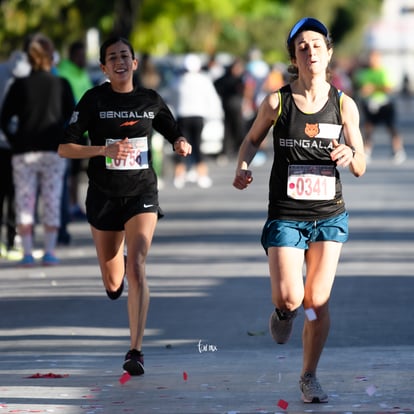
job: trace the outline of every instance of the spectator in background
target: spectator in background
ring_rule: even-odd
[[[270,70],[263,83],[261,90],[261,94],[264,95],[263,98],[270,93],[274,92],[280,88],[284,85],[286,81],[285,77],[286,69],[285,65],[281,63],[276,63],[272,65]]]
[[[202,69],[206,72],[207,72],[210,77],[213,81],[213,82],[217,80],[219,78],[224,75],[225,71],[225,69],[222,64],[218,61],[217,56],[216,54],[211,54],[208,59],[207,63]]]
[[[243,105],[243,112],[247,130],[251,127],[257,114],[259,106],[265,96],[265,92],[263,88],[270,71],[270,67],[263,59],[261,50],[256,47],[250,50],[246,67],[245,86],[245,91]],[[265,142],[262,142],[260,151],[257,152],[253,161],[253,166],[258,166],[263,165],[266,161],[267,157],[264,150]]]
[[[52,74],[54,45],[51,40],[40,34],[31,37],[27,47],[28,55],[32,70],[29,76],[14,81],[5,98],[1,114],[1,126],[11,145],[13,177],[15,188],[17,230],[21,237],[24,255],[20,264],[27,267],[35,265],[35,260],[32,253],[33,247],[33,228],[35,217],[35,209],[38,187],[42,198],[44,233],[44,253],[42,261],[44,265],[54,265],[58,263],[55,253],[58,229],[60,225],[60,208],[65,162],[56,152],[62,135],[64,125],[69,119],[74,107],[74,99],[70,85],[66,80]],[[12,128],[12,120],[17,120],[16,128]]]
[[[176,88],[176,107],[177,121],[183,134],[188,140],[192,146],[192,153],[190,157],[190,168],[195,165],[195,175],[194,179],[200,188],[208,188],[212,186],[212,181],[208,174],[208,166],[204,159],[201,149],[201,143],[204,120],[209,117],[214,118],[220,117],[222,112],[222,105],[211,78],[206,74],[201,72],[201,60],[196,54],[190,54],[186,56],[184,64],[186,72],[179,78]],[[176,159],[174,184],[176,188],[183,188],[187,179],[187,165],[183,161]],[[189,180],[193,181],[192,176]]]
[[[63,244],[69,244],[70,240],[70,235],[67,230],[67,225],[70,219],[75,219],[86,220],[86,216],[80,206],[79,197],[79,182],[82,169],[82,160],[76,159],[66,160],[67,168],[62,198],[62,225],[59,231],[59,242]],[[66,79],[70,83],[76,104],[85,92],[94,86],[87,70],[86,47],[83,41],[78,40],[72,43],[69,47],[68,58],[60,60],[57,69],[58,75]],[[86,144],[88,138],[85,133],[84,140]],[[68,213],[64,210],[70,209]]]
[[[372,136],[375,127],[383,123],[390,134],[393,156],[393,160],[395,164],[402,164],[406,159],[406,153],[404,147],[403,140],[398,131],[396,125],[396,111],[394,99],[392,95],[393,87],[389,74],[381,62],[381,57],[378,51],[371,51],[369,55],[368,66],[357,70],[355,76],[355,81],[358,91],[360,104],[363,115],[363,120],[364,144],[367,162],[370,161],[373,148],[373,140]]]
[[[244,80],[245,66],[243,60],[239,58],[235,58],[231,64],[225,70],[224,74],[213,83],[221,99],[224,112],[225,133],[223,147],[223,155],[230,158],[236,155],[246,131],[242,110],[244,94]]]
[[[150,54],[148,53],[143,53],[139,62],[138,68],[134,73],[134,81],[143,88],[152,89],[157,91],[161,83],[161,76]],[[161,134],[155,133],[155,135],[153,130],[151,139],[152,161],[153,167],[158,177],[158,187],[163,188],[163,182],[162,178],[163,174],[163,150],[164,140]]]
[[[15,212],[14,199],[14,185],[12,175],[12,171],[11,158],[12,154],[10,145],[3,131],[0,128],[0,223],[0,241],[2,241],[2,234],[1,230],[4,224],[6,231],[6,242],[3,250],[3,244],[0,252],[0,256],[5,256],[13,259],[16,248],[15,242],[16,234]],[[24,52],[14,51],[10,56],[8,60],[0,64],[0,110],[5,96],[10,86],[13,82],[15,78],[26,76],[30,73],[30,66]]]
[[[263,85],[269,73],[269,65],[263,60],[261,51],[257,48],[254,48],[250,50],[248,57],[248,61],[246,65],[245,87],[244,110],[244,115],[249,129],[256,116],[258,108],[265,95],[263,89]]]
[[[86,47],[82,41],[74,41],[69,47],[68,58],[60,61],[57,68],[60,76],[67,79],[72,89],[75,100],[77,103],[85,92],[93,86],[91,79],[87,70]]]
[[[136,70],[137,81],[139,85],[145,88],[157,90],[159,86],[161,81],[161,77],[157,68],[152,59],[150,54],[146,53],[143,53],[140,60],[139,66],[137,72]]]
[[[353,86],[351,76],[347,72],[346,68],[341,65],[337,60],[333,59],[330,66],[330,78],[331,76],[330,83],[338,89],[350,96],[354,96],[353,90]]]
[[[409,76],[406,72],[403,77],[401,92],[401,96],[406,99],[410,100],[411,98],[411,88]]]

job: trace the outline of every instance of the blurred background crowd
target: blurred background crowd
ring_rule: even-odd
[[[209,174],[210,165],[217,168],[235,159],[241,141],[255,117],[258,106],[265,95],[276,90],[289,80],[285,33],[294,21],[306,15],[315,17],[325,22],[330,29],[333,38],[336,58],[330,68],[331,81],[337,88],[354,97],[360,108],[367,160],[375,159],[374,144],[375,127],[382,124],[389,132],[391,163],[402,164],[406,159],[404,140],[398,130],[396,96],[411,103],[414,66],[412,62],[414,47],[410,41],[414,25],[414,1],[358,0],[296,1],[259,0],[252,2],[241,0],[193,1],[118,0],[106,2],[55,0],[52,8],[49,0],[43,0],[34,7],[31,1],[0,2],[2,61],[0,65],[0,107],[15,79],[26,77],[33,70],[27,48],[30,39],[36,32],[47,36],[54,43],[52,73],[69,81],[75,104],[87,89],[106,81],[98,65],[99,42],[113,33],[127,38],[134,44],[139,64],[136,74],[136,83],[159,92],[182,123],[184,134],[194,144],[193,156],[184,164],[178,162],[156,132],[152,138],[153,163],[160,180],[160,186],[171,184],[179,190],[193,184],[205,190],[215,185]],[[0,159],[1,175],[0,186],[1,256],[14,260],[21,258],[21,241],[16,234],[14,203],[15,197],[11,163],[13,148],[6,134],[0,130]],[[56,242],[64,246],[72,243],[68,225],[73,220],[86,220],[78,186],[86,174],[84,161],[67,160],[63,177],[61,197],[61,223]],[[200,137],[193,140],[185,119],[192,116],[200,118]],[[268,147],[263,147],[253,161],[257,166],[266,162]]]

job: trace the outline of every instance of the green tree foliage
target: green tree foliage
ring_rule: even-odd
[[[362,32],[369,19],[377,15],[381,0],[239,0],[145,0],[142,5],[139,29],[132,32],[135,48],[156,54],[173,53],[181,53],[192,51],[211,53],[218,51],[227,51],[241,56],[254,45],[261,48],[269,62],[287,58],[285,43],[288,31],[297,20],[305,16],[314,16],[326,23],[332,30],[335,46],[337,50],[355,54],[359,52],[362,41]]]
[[[0,41],[3,46],[3,52],[8,52],[14,48],[21,47],[27,35],[34,32],[43,31],[53,38],[61,38],[64,34],[64,30],[68,20],[76,27],[80,22],[79,10],[71,8],[72,0],[7,0],[0,3]]]
[[[95,27],[105,36],[114,33],[129,36],[135,23],[136,11],[140,4],[140,0],[107,0],[103,1],[89,0],[9,0],[0,2],[0,41],[3,46],[2,54],[8,54],[13,49],[22,47],[27,36],[36,32],[43,32],[52,38],[58,48],[64,47],[73,41],[84,37],[88,28]]]
[[[21,47],[26,36],[31,33],[40,31],[50,36],[59,48],[63,49],[73,40],[84,37],[88,28],[96,27],[103,38],[115,33],[128,37],[138,51],[161,55],[168,53],[184,53],[190,51],[209,53],[224,51],[243,56],[252,46],[260,47],[269,61],[286,59],[285,42],[287,33],[294,22],[300,18],[307,15],[319,18],[331,28],[336,48],[351,53],[357,53],[361,43],[361,35],[364,24],[378,11],[381,0],[176,0],[107,0],[103,1],[89,0],[4,0],[0,2],[0,39],[3,57],[13,49]]]

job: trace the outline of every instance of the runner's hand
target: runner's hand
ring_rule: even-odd
[[[331,159],[336,162],[337,166],[347,167],[352,162],[354,155],[354,153],[350,146],[349,146],[345,144],[339,144],[337,140],[334,139],[332,142],[333,142],[334,149],[331,153]]]
[[[130,153],[133,149],[132,145],[129,141],[127,137],[122,140],[116,142],[112,144],[107,146],[105,150],[105,155],[110,158],[119,160],[123,160],[127,159]]]
[[[252,174],[251,170],[243,169],[239,169],[234,179],[233,184],[234,187],[241,190],[245,189],[253,180]]]
[[[174,142],[173,146],[174,150],[177,154],[185,157],[191,154],[192,150],[192,147],[190,143],[183,137],[181,137]]]

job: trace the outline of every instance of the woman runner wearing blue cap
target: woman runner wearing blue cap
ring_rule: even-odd
[[[338,169],[347,167],[356,178],[364,174],[366,166],[357,106],[351,98],[331,85],[327,76],[328,68],[333,52],[328,30],[322,22],[308,16],[295,23],[288,36],[287,47],[290,54],[292,81],[279,90],[269,94],[261,104],[256,118],[240,147],[235,177],[233,184],[237,189],[245,189],[254,180],[248,167],[269,130],[273,127],[274,160],[270,175],[268,217],[262,232],[262,244],[268,256],[273,301],[275,308],[270,317],[269,325],[272,336],[278,344],[287,343],[292,330],[292,324],[299,307],[303,305],[306,315],[302,334],[303,350],[303,364],[299,382],[303,401],[309,403],[328,402],[328,396],[322,389],[316,377],[317,366],[329,332],[330,321],[328,304],[342,246],[348,237],[348,218],[342,194],[342,187]],[[305,283],[302,272],[305,264]]]

